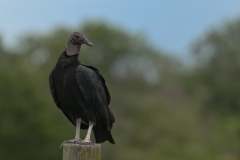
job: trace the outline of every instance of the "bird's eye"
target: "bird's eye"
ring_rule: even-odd
[[[76,36],[74,37],[78,39],[80,37],[78,35],[74,35]]]

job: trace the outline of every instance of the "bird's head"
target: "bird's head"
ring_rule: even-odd
[[[78,54],[79,54],[81,45],[84,44],[89,45],[87,46],[93,47],[93,43],[90,42],[85,36],[78,32],[74,32],[70,34],[67,40],[66,49],[68,55],[71,56]]]

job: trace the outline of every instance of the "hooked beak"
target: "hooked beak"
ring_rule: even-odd
[[[85,38],[83,42],[85,44],[91,47],[93,47],[93,43],[89,41],[89,40]]]

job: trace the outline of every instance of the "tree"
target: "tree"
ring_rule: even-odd
[[[64,49],[67,37],[73,29],[65,28],[58,28],[50,32],[43,34],[36,33],[23,37],[19,42],[18,50],[12,53],[5,51],[1,53],[0,84],[1,89],[0,94],[1,105],[0,112],[1,121],[0,125],[1,129],[0,138],[1,142],[0,155],[0,159],[61,159],[61,153],[59,146],[63,140],[73,137],[74,133],[74,127],[56,107],[51,97],[48,82],[48,76],[50,71],[54,66],[59,56]],[[158,107],[159,97],[155,95],[158,87],[167,82],[167,78],[175,71],[176,60],[166,56],[152,46],[145,40],[145,36],[138,33],[132,34],[117,27],[101,22],[87,22],[83,25],[73,30],[80,30],[94,44],[94,48],[82,47],[80,58],[81,62],[97,67],[106,79],[112,98],[111,107],[117,118],[117,122],[112,131],[118,145],[113,147],[108,144],[104,144],[103,155],[103,159],[125,159],[128,157],[123,157],[122,152],[129,153],[130,159],[138,154],[139,159],[144,159],[153,153],[152,157],[156,157],[159,155],[153,151],[158,149],[157,143],[152,147],[156,149],[148,149],[147,154],[141,151],[145,146],[141,146],[134,152],[129,152],[141,143],[148,143],[149,136],[148,131],[154,125],[157,131],[152,134],[157,135],[158,123],[150,122],[152,124],[145,127],[141,125],[147,117],[151,116],[157,118],[158,114],[152,114],[152,110],[146,110],[145,107],[150,107],[156,110]],[[149,100],[155,102],[150,105]],[[141,134],[134,134],[137,132],[141,132]],[[123,130],[126,135],[123,136]]]
[[[195,78],[199,83],[204,90],[205,97],[204,95],[203,105],[205,105],[207,111],[212,111],[221,115],[240,115],[240,101],[239,97],[240,93],[240,48],[239,44],[240,38],[240,18],[223,26],[216,29],[211,30],[208,34],[195,45],[193,51],[197,58],[200,63],[199,67],[196,71]]]

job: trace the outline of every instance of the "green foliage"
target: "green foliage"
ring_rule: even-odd
[[[240,119],[234,115],[239,115],[239,71],[238,38],[240,37],[239,20],[223,28],[209,32],[205,37],[195,45],[194,50],[199,66],[187,70],[182,67],[181,62],[156,49],[146,41],[146,36],[139,33],[130,33],[118,27],[102,22],[86,22],[81,26],[74,29],[81,31],[94,45],[93,49],[83,45],[79,58],[82,63],[92,65],[99,69],[105,78],[112,97],[110,106],[117,118],[113,128],[113,136],[117,145],[112,145],[106,142],[102,146],[102,160],[131,160],[135,159],[142,160],[148,159],[181,160],[228,160],[240,158],[239,151],[240,147],[239,143]],[[48,159],[55,160],[63,158],[59,146],[63,141],[72,138],[75,133],[75,129],[54,103],[50,94],[48,82],[48,76],[50,71],[54,66],[60,54],[64,49],[67,36],[73,30],[61,27],[44,34],[33,33],[22,38],[19,43],[18,50],[11,53],[0,43],[0,153],[0,159],[6,159],[10,160],[17,159],[32,159],[37,160]]]
[[[240,101],[239,97],[240,93],[240,53],[239,55],[240,49],[239,45],[240,35],[240,20],[228,24],[223,27],[219,28],[218,30],[214,30],[208,33],[205,38],[200,41],[194,48],[194,53],[201,59],[199,67],[196,74],[195,74],[198,78],[203,88],[205,88],[207,96],[205,98],[202,102],[206,107],[207,111],[211,110],[218,113],[222,115],[231,115],[233,114],[239,116],[240,110]]]

